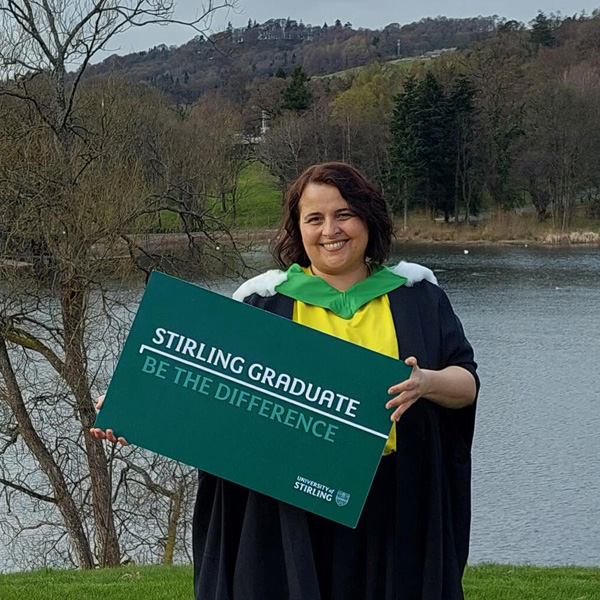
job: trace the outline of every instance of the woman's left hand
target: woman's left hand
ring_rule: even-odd
[[[418,365],[417,359],[411,356],[405,360],[405,364],[412,367],[412,372],[410,378],[389,388],[388,393],[397,395],[386,403],[386,408],[398,407],[392,414],[390,418],[393,421],[399,421],[400,418],[418,399],[427,394],[428,384],[427,370],[421,369]]]

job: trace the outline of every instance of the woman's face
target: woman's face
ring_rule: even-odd
[[[344,199],[336,187],[324,184],[309,183],[305,188],[299,202],[299,224],[303,245],[314,271],[330,275],[346,275],[363,268],[368,240],[368,228]]]

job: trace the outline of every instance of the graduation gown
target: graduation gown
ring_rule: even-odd
[[[476,404],[462,409],[448,409],[422,398],[405,413],[396,426],[397,452],[383,457],[356,531],[200,471],[193,527],[194,581],[196,600],[463,600],[461,580],[468,556],[471,510],[471,452]],[[388,292],[400,357],[415,356],[421,368],[438,370],[450,365],[459,365],[472,373],[479,388],[473,351],[445,293],[437,285],[425,280]],[[243,301],[291,320],[294,300],[278,293],[266,297],[252,292]],[[235,451],[244,452],[244,448],[232,449],[231,460],[235,460]]]

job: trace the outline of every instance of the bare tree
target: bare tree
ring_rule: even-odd
[[[77,564],[82,568],[119,565],[121,555],[111,498],[111,464],[102,444],[87,433],[95,417],[93,398],[95,372],[92,359],[90,314],[94,289],[102,291],[101,283],[110,269],[102,268],[102,258],[111,257],[120,242],[137,264],[156,261],[131,234],[145,214],[167,209],[180,214],[188,226],[211,231],[211,212],[174,195],[174,191],[194,179],[193,174],[174,179],[171,173],[143,160],[157,151],[122,118],[137,113],[136,101],[123,104],[115,94],[84,95],[81,81],[91,59],[118,34],[132,27],[154,24],[180,23],[171,0],[10,0],[0,3],[0,111],[17,116],[3,130],[0,161],[0,206],[3,228],[1,266],[7,284],[0,307],[0,400],[8,409],[12,432],[26,447],[46,478],[46,491],[42,494],[26,482],[2,481],[4,487],[57,507]],[[62,431],[45,432],[24,372],[41,362],[61,381],[73,421],[62,426],[70,434],[76,432],[71,444],[84,455],[85,471],[78,480],[65,472],[66,459],[58,448]],[[216,9],[233,6],[230,0],[217,4],[210,0],[195,18],[184,23],[200,33]],[[35,277],[14,269],[14,261],[32,264]],[[92,530],[80,507],[91,504]],[[156,136],[166,142],[161,149],[172,156],[164,129]],[[142,131],[148,127],[141,119],[134,120]],[[27,365],[21,372],[14,365],[20,361]],[[156,179],[146,176],[148,169],[155,171]],[[150,101],[141,102],[147,112]],[[78,486],[88,489],[80,495]]]

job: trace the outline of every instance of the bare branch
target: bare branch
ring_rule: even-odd
[[[40,494],[32,490],[25,487],[2,478],[0,478],[0,484],[10,488],[26,494],[31,497],[42,501],[51,503],[56,504],[56,498]]]
[[[22,347],[39,353],[46,358],[58,374],[65,376],[65,364],[53,351],[35,336],[28,332],[18,328],[12,327],[8,324],[4,323],[2,333],[7,340]]]

